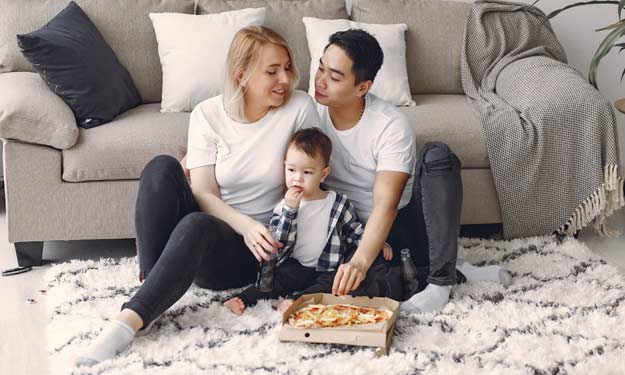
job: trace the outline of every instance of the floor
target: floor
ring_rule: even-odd
[[[45,350],[45,328],[46,324],[45,305],[45,294],[40,292],[45,287],[42,282],[42,275],[51,264],[77,258],[97,259],[101,257],[120,257],[135,255],[135,245],[133,240],[99,240],[94,241],[50,242],[44,244],[44,254],[45,264],[27,273],[10,277],[0,277],[0,294],[5,302],[0,313],[0,374],[10,374],[14,375],[31,374],[44,375],[49,373],[47,354]],[[607,238],[600,238],[592,230],[586,229],[580,233],[579,239],[587,244],[591,249],[617,267],[625,274],[625,237]],[[8,242],[7,235],[5,206],[2,193],[0,200],[0,270],[16,266],[15,255],[13,245]],[[609,219],[610,227],[625,232],[625,210],[621,210]],[[34,299],[36,303],[29,303],[27,299]],[[475,234],[475,227],[470,230]]]

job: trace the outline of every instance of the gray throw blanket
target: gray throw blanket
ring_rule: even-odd
[[[482,125],[501,210],[505,238],[509,238],[559,233],[572,234],[592,222],[600,233],[609,234],[604,218],[625,204],[623,193],[623,179],[618,176],[618,142],[613,107],[576,70],[566,64],[566,57],[544,13],[531,5],[494,0],[475,2],[467,18],[461,61],[461,77],[464,91],[477,112]]]

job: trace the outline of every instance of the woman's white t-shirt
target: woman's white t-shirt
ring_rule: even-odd
[[[328,233],[331,210],[336,199],[336,192],[330,191],[324,199],[308,201],[301,200],[297,215],[297,233],[294,247],[292,257],[299,261],[304,267],[316,267],[320,256],[328,240]]]
[[[324,184],[330,189],[345,195],[351,200],[360,221],[366,223],[373,209],[373,188],[377,172],[382,170],[403,172],[410,175],[398,206],[399,210],[409,203],[412,193],[413,177],[416,160],[416,151],[415,136],[406,116],[391,104],[382,100],[371,94],[365,96],[365,110],[360,120],[353,128],[343,131],[337,130],[332,123],[327,106],[317,104],[322,130],[332,139],[333,149],[330,163],[331,171]]]
[[[210,165],[215,165],[215,176],[223,201],[238,211],[249,216],[262,223],[268,223],[274,207],[283,197],[285,180],[284,175],[284,160],[288,141],[294,132],[302,128],[318,126],[319,120],[313,101],[307,93],[300,91],[294,91],[290,99],[285,105],[272,110],[259,120],[252,123],[240,123],[231,119],[225,112],[222,95],[205,100],[197,105],[191,114],[189,127],[188,140],[187,169]]]

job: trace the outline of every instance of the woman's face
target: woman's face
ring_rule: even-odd
[[[261,49],[259,63],[248,82],[245,94],[246,104],[250,104],[256,107],[279,107],[284,103],[292,77],[291,72],[291,63],[288,52],[284,47],[273,44],[267,44]]]

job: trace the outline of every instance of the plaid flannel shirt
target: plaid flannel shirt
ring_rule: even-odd
[[[352,205],[345,195],[336,192],[336,197],[331,210],[326,244],[317,262],[316,271],[321,272],[337,270],[338,266],[348,260],[361,241],[364,230],[362,225],[359,221]],[[292,253],[296,241],[297,225],[297,210],[287,206],[283,199],[275,208],[270,221],[269,229],[274,235],[275,239],[283,243],[284,247],[278,250],[278,265],[287,259]]]

